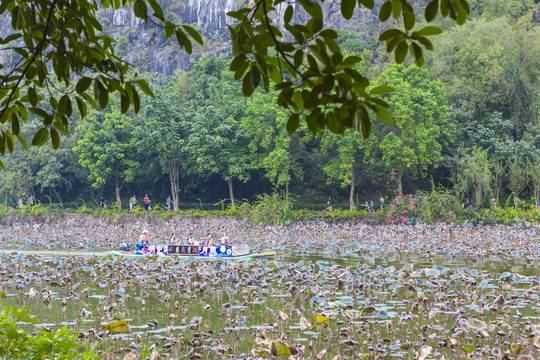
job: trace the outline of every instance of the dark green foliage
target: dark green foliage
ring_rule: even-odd
[[[289,6],[283,13],[283,28],[265,16],[279,1],[256,2],[230,15],[240,20],[232,26],[233,58],[203,57],[194,62],[194,70],[165,79],[151,74],[137,75],[116,55],[131,55],[133,38],[125,31],[116,44],[97,28],[108,19],[94,12],[92,6],[76,0],[74,8],[62,15],[69,18],[87,5],[88,13],[73,23],[74,31],[66,35],[53,26],[49,35],[55,45],[65,39],[66,51],[48,46],[34,61],[18,64],[29,68],[24,75],[6,67],[22,57],[14,50],[1,50],[13,59],[4,63],[2,105],[5,112],[0,148],[13,154],[2,158],[9,170],[0,173],[0,197],[6,206],[14,206],[18,198],[34,193],[43,201],[46,195],[59,207],[79,208],[81,198],[95,201],[102,194],[111,201],[116,187],[112,177],[106,177],[92,193],[89,182],[95,182],[89,167],[82,167],[72,149],[86,137],[90,118],[101,124],[112,114],[130,119],[133,145],[128,155],[133,166],[120,195],[124,203],[134,193],[140,198],[147,192],[161,206],[172,191],[176,209],[200,201],[211,205],[226,197],[253,198],[276,187],[300,196],[299,203],[313,209],[325,209],[328,195],[336,206],[349,206],[392,194],[385,186],[393,167],[402,174],[403,192],[430,191],[430,179],[451,189],[460,154],[469,153],[476,147],[486,151],[493,175],[495,159],[524,158],[526,169],[540,151],[538,74],[540,54],[536,7],[531,1],[485,2],[473,4],[469,21],[462,27],[455,26],[469,11],[463,0],[412,2],[419,16],[414,16],[408,2],[388,0],[376,11],[388,24],[372,24],[360,32],[322,28],[320,5],[301,0],[298,5],[308,13],[306,24],[295,23],[297,9]],[[147,1],[130,2],[138,16],[150,24],[159,41],[165,41],[165,35],[181,43],[185,50],[197,52],[187,38],[202,44],[202,38],[174,14],[182,4]],[[357,12],[374,6],[373,1],[342,1],[341,14],[355,21]],[[22,46],[24,37],[28,37],[27,24],[15,19],[17,33],[2,39],[4,47]],[[19,15],[19,9],[29,9],[26,2],[11,0],[1,3],[0,12]],[[85,65],[60,59],[83,54],[90,48],[95,48]],[[530,179],[519,197],[529,202],[535,187]],[[39,9],[55,3],[57,12],[65,1],[35,1]],[[502,179],[498,197],[508,197],[508,179]],[[50,63],[47,74],[34,73],[38,63]],[[104,2],[104,8],[117,8],[127,1]],[[395,60],[403,62],[404,68],[391,68]],[[48,18],[38,17],[39,26],[46,26]],[[410,67],[413,61],[421,65],[425,58],[425,68]],[[79,48],[73,45],[77,39],[86,39]],[[55,26],[68,18],[54,17]],[[19,89],[8,95],[20,78]]]

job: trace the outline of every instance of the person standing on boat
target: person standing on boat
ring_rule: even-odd
[[[141,234],[140,237],[140,241],[142,245],[147,245],[149,244],[148,237],[148,230],[144,229]]]

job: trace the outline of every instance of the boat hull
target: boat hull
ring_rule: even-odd
[[[124,251],[113,251],[112,254],[118,256],[132,257],[159,256],[181,256],[205,258],[233,258],[237,259],[244,258],[271,257],[276,255],[276,251],[267,251],[252,253],[249,252],[249,247],[246,245],[228,245],[210,246],[188,245],[150,245],[136,244],[136,253]]]
[[[159,254],[137,254],[132,252],[118,251],[112,251],[111,254],[115,256],[129,257],[138,258],[143,258],[151,256],[158,256],[162,257],[169,256],[189,257],[204,258],[209,259],[216,258],[218,257],[200,256],[195,254],[191,255],[165,255],[161,253]],[[223,259],[229,259],[234,260],[260,258],[269,258],[273,257],[277,255],[276,251],[270,250],[272,251],[265,251],[253,253],[243,255],[239,255],[228,257],[223,257]]]

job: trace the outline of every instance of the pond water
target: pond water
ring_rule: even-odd
[[[537,229],[455,229],[449,237],[445,229],[422,235],[421,231],[404,236],[396,230],[386,229],[386,236],[359,236],[353,232],[335,232],[317,238],[314,233],[290,230],[280,233],[271,229],[252,230],[251,247],[279,249],[276,258],[245,261],[168,257],[139,259],[115,257],[106,252],[21,249],[0,251],[0,290],[4,296],[0,301],[10,305],[25,306],[38,318],[39,327],[53,329],[64,326],[80,333],[81,341],[96,344],[96,351],[121,359],[132,350],[147,356],[153,343],[162,357],[217,358],[271,358],[270,350],[296,353],[295,358],[379,358],[397,359],[419,358],[462,359],[468,357],[491,359],[529,355],[539,359],[540,325],[540,268]],[[105,331],[104,326],[126,320],[129,329],[116,334]]]

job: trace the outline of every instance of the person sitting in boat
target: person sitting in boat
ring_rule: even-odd
[[[188,242],[187,240],[188,245],[199,245],[199,243],[195,238],[191,232],[188,238]]]
[[[140,241],[142,245],[147,245],[149,244],[148,235],[148,230],[144,229],[141,234],[140,237]]]
[[[209,250],[213,243],[212,237],[213,236],[209,233],[206,238],[201,238],[201,244],[202,248],[200,252],[200,254],[204,254],[207,255]]]
[[[179,245],[179,241],[174,233],[173,233],[170,238],[169,243],[173,245]]]
[[[229,238],[225,233],[219,240],[220,245],[228,245],[228,240]]]

